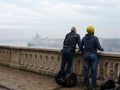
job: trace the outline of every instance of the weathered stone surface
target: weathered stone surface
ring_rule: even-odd
[[[0,66],[0,85],[3,85],[5,87],[6,87],[6,88],[2,88],[1,86],[0,89],[1,90],[78,90],[82,90],[82,87],[78,86],[71,88],[65,88],[61,86],[57,85],[53,77],[40,75],[39,74],[35,74],[30,72],[23,71],[16,69],[9,68],[4,66]]]
[[[43,75],[54,76],[58,71],[60,67],[61,61],[61,54],[60,50],[48,49],[33,48],[25,47],[20,47],[4,46],[0,46],[0,65],[4,65],[8,67],[8,68],[11,67],[28,71],[31,71],[35,73],[35,72]],[[33,87],[32,83],[34,83],[35,87],[37,87],[38,83],[41,84],[42,81],[42,85],[40,85],[39,86],[39,90],[42,88],[40,87],[45,87],[45,89],[47,84],[51,85],[46,89],[52,90],[55,84],[55,89],[57,85],[55,83],[53,79],[47,77],[49,79],[41,79],[41,81],[38,81],[38,78],[37,79],[33,78],[34,76],[32,73],[29,75],[33,75],[32,77],[28,75],[25,74],[26,72],[20,75],[21,71],[20,72],[12,70],[11,73],[3,75],[3,74],[4,73],[0,73],[0,80],[0,84],[2,80],[2,85],[7,85],[8,87],[12,87],[13,84],[14,89],[18,88],[20,88],[16,90],[27,90],[26,88],[30,88],[28,90],[36,90],[38,89],[33,89]],[[111,78],[116,81],[120,72],[120,54],[113,53],[115,54],[109,53],[98,53],[99,60],[98,71],[98,81],[102,82],[104,80],[107,78]],[[83,83],[83,65],[82,54],[79,52],[77,52],[74,58],[73,63],[72,71],[75,72],[78,78],[78,82]],[[41,76],[39,76],[39,78],[46,78],[42,76]],[[60,90],[66,89],[60,87]],[[30,78],[26,80],[26,77],[28,77]],[[46,82],[43,81],[46,80]],[[11,85],[10,83],[12,83],[12,85]],[[27,86],[28,84],[29,86],[29,87]],[[18,82],[20,83],[15,83]],[[52,83],[53,85],[50,84]],[[89,76],[91,76],[90,74]],[[5,76],[3,77],[1,76]],[[76,88],[78,88],[77,86]],[[45,90],[44,88],[43,90]],[[13,73],[15,74],[12,74]],[[22,79],[19,79],[20,78]],[[8,82],[9,81],[9,84]]]

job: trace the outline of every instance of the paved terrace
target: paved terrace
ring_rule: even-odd
[[[73,88],[65,88],[60,86],[55,83],[57,82],[55,82],[53,77],[45,76],[39,74],[31,73],[33,72],[28,72],[16,69],[11,68],[4,66],[0,66],[0,90],[83,90],[82,88],[84,87],[80,86],[80,85]]]

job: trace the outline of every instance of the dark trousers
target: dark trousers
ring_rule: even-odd
[[[88,87],[89,85],[89,71],[90,67],[91,69],[92,73],[91,71],[92,77],[92,87],[95,88],[97,87],[97,82],[96,84],[97,76],[97,69],[98,63],[98,59],[97,55],[89,52],[88,52],[84,54],[84,62],[83,60],[84,66],[84,76],[85,86]]]
[[[64,77],[69,73],[70,73],[73,61],[74,51],[70,49],[64,48],[62,50],[62,58],[61,67],[59,72],[59,76],[62,78],[66,78]]]

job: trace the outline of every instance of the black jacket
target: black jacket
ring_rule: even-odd
[[[75,50],[76,49],[76,45],[77,43],[80,50],[80,44],[81,40],[80,39],[80,35],[75,32],[71,32],[67,34],[64,40],[63,45],[64,48],[71,48]]]

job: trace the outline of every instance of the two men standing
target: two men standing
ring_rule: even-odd
[[[92,84],[93,90],[96,90],[97,85],[96,81],[97,77],[97,69],[98,63],[97,50],[99,50],[103,51],[103,49],[100,44],[98,39],[94,34],[94,27],[92,26],[88,26],[87,29],[87,33],[83,38],[81,42],[80,37],[80,35],[76,33],[76,28],[74,27],[72,27],[71,32],[67,34],[65,38],[63,43],[62,56],[62,60],[60,69],[59,73],[59,77],[61,78],[65,78],[66,75],[71,72],[72,63],[75,52],[76,46],[78,43],[79,50],[83,53],[83,57],[84,73],[84,80],[85,90],[88,90],[89,86],[89,69],[91,69],[92,77]],[[67,63],[67,67],[66,65]]]

